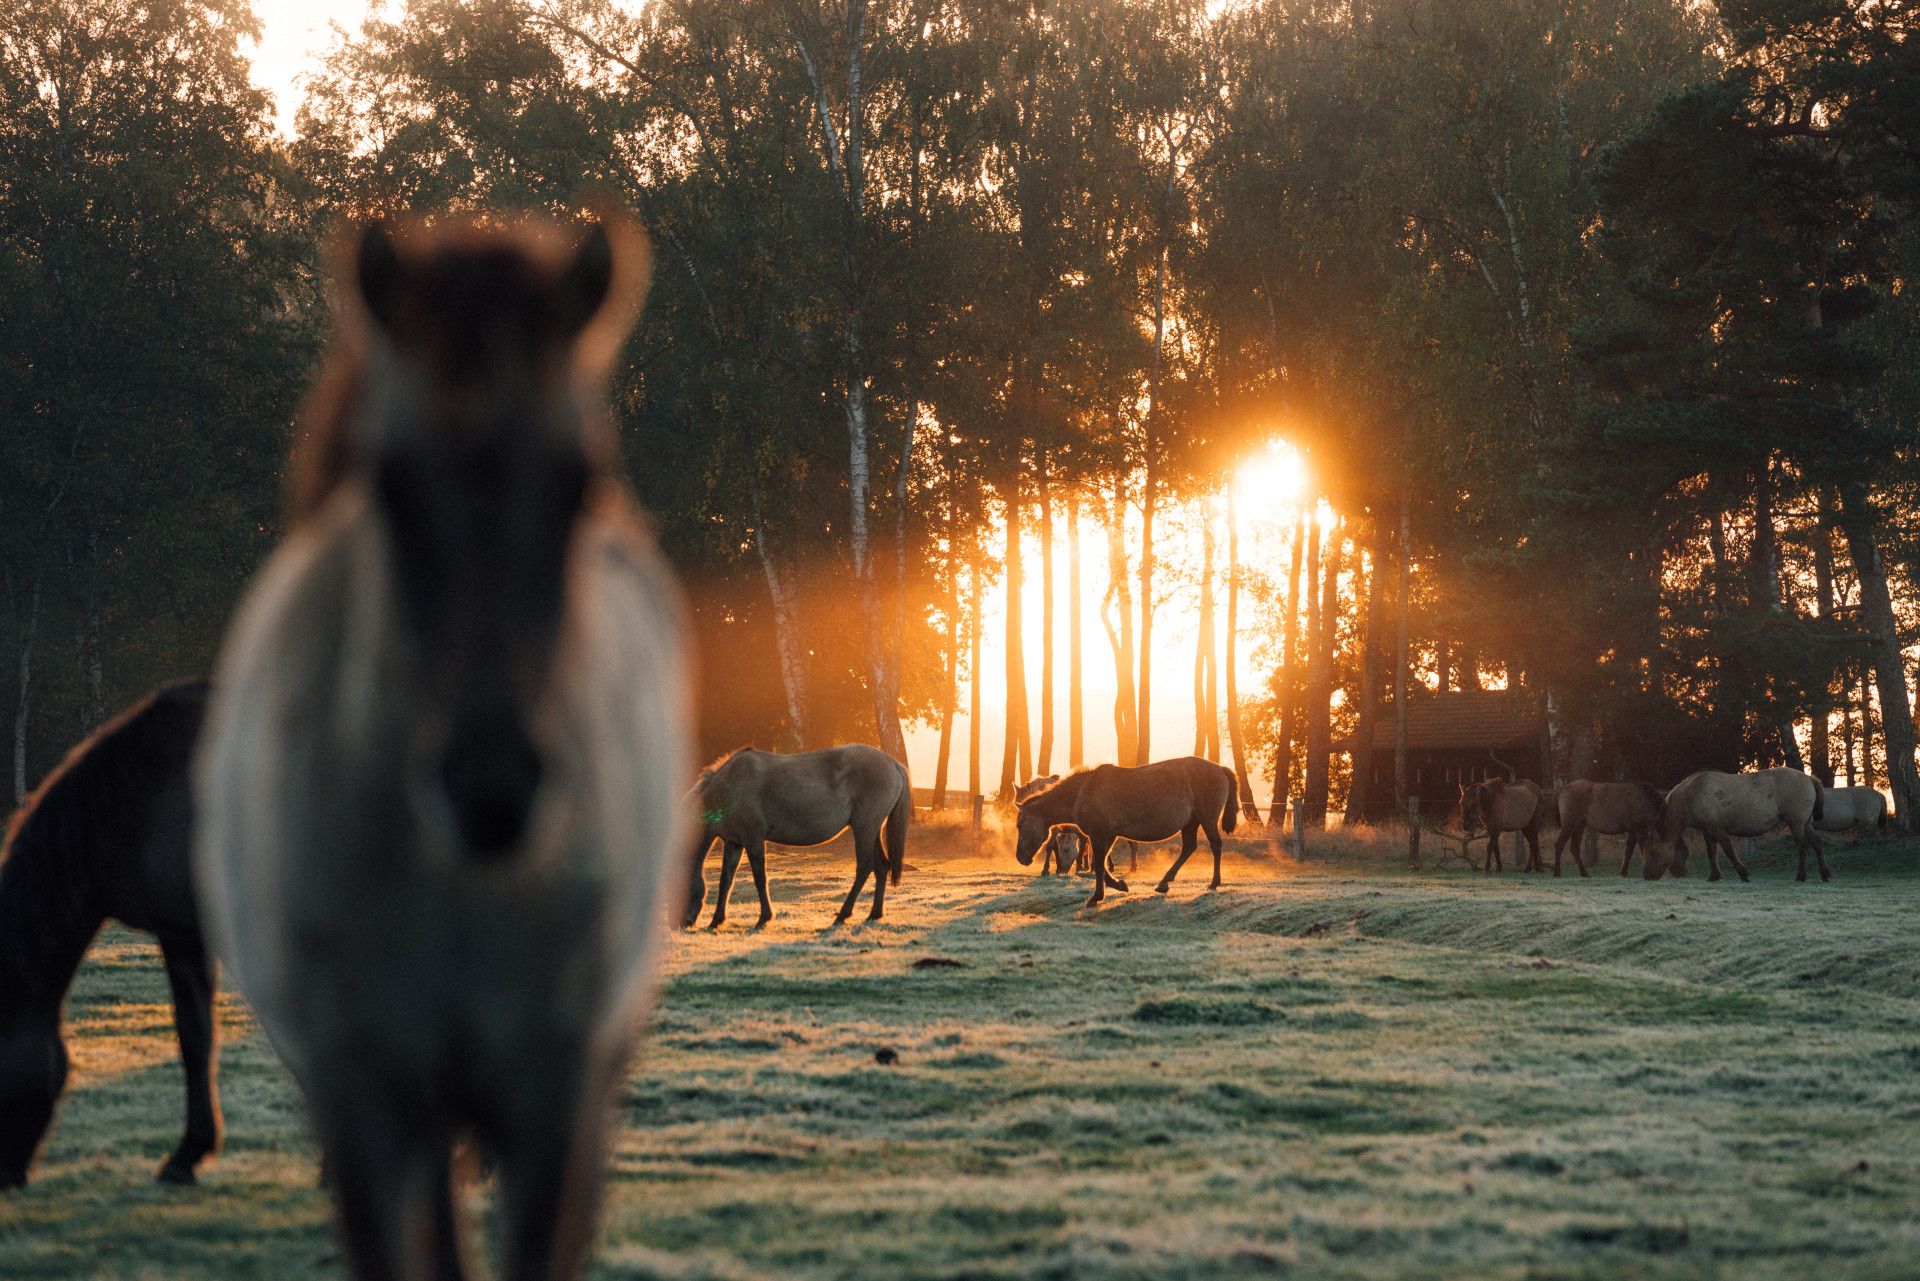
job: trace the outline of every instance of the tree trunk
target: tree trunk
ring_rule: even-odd
[[[1030,776],[1031,763],[1028,730],[1028,706],[1024,670],[1023,579],[1018,476],[1008,485],[1006,501],[1006,625],[1005,668],[1006,672],[1005,731],[999,798],[1004,801],[1011,800],[1018,784]]]
[[[969,631],[970,635],[968,758],[969,797],[984,795],[984,781],[982,775],[982,700],[981,680],[983,671],[983,608],[984,598],[981,561],[977,551],[972,558],[970,576]]]
[[[1394,680],[1395,725],[1394,730],[1394,781],[1396,814],[1405,814],[1407,807],[1407,699],[1409,676],[1410,503],[1409,496],[1403,492],[1400,504],[1398,538],[1398,593],[1396,603],[1396,654]]]
[[[1241,576],[1236,502],[1233,484],[1229,481],[1226,490],[1229,565],[1228,572],[1225,648],[1223,659],[1228,740],[1231,751],[1239,801],[1244,817],[1258,823],[1261,814],[1250,781],[1247,749],[1243,732],[1237,683],[1238,606]]]
[[[948,783],[952,733],[957,710],[961,631],[958,580],[958,557],[952,541],[952,530],[950,520],[948,526],[949,565],[947,602],[948,630],[944,665],[940,731],[933,788],[932,806],[936,809],[944,808]]]
[[[1371,749],[1378,717],[1378,619],[1382,587],[1381,560],[1382,540],[1379,518],[1376,512],[1369,533],[1367,594],[1363,611],[1357,718],[1353,741],[1357,745],[1351,754],[1352,772],[1344,818],[1345,824],[1354,825],[1368,821],[1377,802],[1373,794],[1371,771]]]
[[[1199,610],[1195,662],[1195,755],[1218,762],[1220,752],[1217,668],[1215,656],[1217,646],[1213,581],[1215,565],[1215,540],[1211,510],[1209,503],[1203,514],[1203,564],[1199,587]]]
[[[1050,764],[1055,734],[1054,630],[1055,610],[1055,589],[1051,500],[1047,451],[1043,447],[1039,454],[1040,536],[1042,559],[1043,599],[1042,607],[1043,639],[1041,674],[1040,738],[1033,774],[1040,777],[1051,773]]]
[[[806,718],[807,702],[806,671],[796,596],[772,549],[761,493],[756,460],[748,459],[746,466],[749,495],[754,522],[754,544],[768,589],[773,612],[774,636],[787,708],[791,751],[804,751],[807,746]]]
[[[1436,692],[1443,695],[1452,689],[1453,681],[1451,664],[1452,658],[1452,646],[1444,639],[1438,639],[1436,643]]]
[[[1134,758],[1140,764],[1151,763],[1151,693],[1152,663],[1153,582],[1155,564],[1154,525],[1156,510],[1153,469],[1150,463],[1147,469],[1143,502],[1143,520],[1139,577],[1139,608],[1137,710],[1134,720],[1136,735]]]
[[[1310,624],[1309,687],[1306,711],[1306,752],[1303,793],[1305,820],[1312,827],[1325,828],[1329,789],[1330,726],[1334,651],[1337,637],[1338,579],[1341,557],[1342,532],[1338,521],[1328,535],[1324,552],[1318,555],[1320,576],[1317,586],[1310,572],[1306,583],[1313,615]],[[1316,549],[1309,547],[1310,564]]]
[[[36,574],[18,656],[18,688],[13,740],[15,806],[24,802],[28,793],[27,742],[32,700],[32,667],[40,612],[42,581]]]
[[[1274,797],[1271,811],[1284,812],[1293,795],[1294,744],[1299,728],[1298,720],[1300,703],[1298,673],[1300,617],[1300,593],[1303,551],[1314,528],[1304,511],[1297,518],[1291,547],[1286,614],[1283,625],[1280,703],[1281,711],[1274,772]],[[1313,562],[1317,568],[1317,550]]]
[[[1085,763],[1084,730],[1081,555],[1078,515],[1079,505],[1078,490],[1070,488],[1068,493],[1069,585],[1068,619],[1069,647],[1068,699],[1069,703],[1069,769],[1078,769]]]
[[[1772,463],[1770,459],[1755,472],[1755,523],[1752,562],[1754,605],[1770,616],[1784,617],[1785,608],[1782,596],[1779,547],[1773,505]],[[1789,769],[1804,770],[1805,766],[1791,717],[1777,717],[1773,725],[1780,744],[1782,760]],[[1768,701],[1773,702],[1774,692],[1769,681]]]
[[[1841,519],[1849,550],[1860,583],[1862,612],[1875,641],[1870,651],[1876,679],[1886,751],[1886,763],[1898,823],[1903,829],[1912,827],[1920,810],[1920,778],[1916,777],[1915,730],[1894,612],[1875,532],[1876,512],[1862,481],[1850,479],[1841,489]]]
[[[1125,767],[1138,763],[1137,706],[1133,681],[1134,665],[1134,644],[1131,590],[1124,538],[1125,502],[1120,479],[1115,479],[1116,488],[1106,522],[1109,565],[1109,587],[1103,602],[1102,619],[1114,657],[1116,684],[1114,711],[1118,763]],[[1105,605],[1116,604],[1117,623],[1107,616]]]
[[[1824,622],[1831,619],[1833,612],[1833,555],[1831,521],[1828,492],[1823,485],[1817,493],[1818,515],[1811,534],[1816,587],[1816,616]],[[1816,708],[1811,724],[1809,769],[1827,786],[1833,786],[1834,776],[1831,743],[1831,720],[1832,674],[1829,670],[1822,692],[1823,702]]]

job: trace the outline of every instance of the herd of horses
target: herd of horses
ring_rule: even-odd
[[[1557,824],[1553,872],[1561,876],[1563,854],[1570,850],[1580,877],[1589,875],[1581,850],[1586,834],[1626,837],[1620,875],[1627,876],[1636,848],[1642,854],[1644,879],[1688,875],[1688,832],[1699,832],[1704,840],[1712,882],[1722,879],[1719,856],[1723,852],[1743,882],[1750,874],[1733,841],[1767,836],[1784,828],[1794,837],[1799,860],[1796,880],[1807,880],[1807,852],[1812,850],[1823,882],[1832,878],[1818,833],[1888,825],[1886,798],[1875,789],[1864,787],[1831,788],[1801,771],[1779,767],[1743,773],[1703,770],[1692,774],[1665,793],[1644,782],[1600,782],[1577,780],[1551,793],[1530,780],[1491,779],[1462,787],[1460,807],[1467,849],[1477,837],[1488,840],[1483,870],[1489,874],[1502,870],[1501,836],[1515,834],[1527,843],[1523,870],[1541,871],[1540,832]]]
[[[568,1281],[582,1271],[597,1216],[613,1097],[651,996],[670,914],[692,926],[705,904],[704,864],[713,842],[724,847],[712,926],[723,924],[740,856],[749,860],[763,924],[772,918],[765,846],[814,846],[851,830],[856,874],[835,921],[848,920],[871,878],[873,920],[905,867],[913,798],[905,767],[873,747],[845,746],[788,756],[742,748],[692,775],[684,608],[662,555],[619,481],[605,394],[614,356],[637,314],[650,266],[645,236],[616,217],[573,236],[547,224],[451,221],[436,228],[365,226],[337,270],[341,331],[303,417],[287,535],[246,592],[211,678],[162,687],[100,728],[58,766],[11,822],[0,864],[0,1189],[23,1185],[68,1076],[61,1007],[88,945],[109,917],[157,937],[171,988],[187,1090],[185,1132],[158,1177],[187,1184],[221,1138],[214,1070],[214,957],[244,993],[305,1096],[352,1274],[364,1281],[455,1281],[468,1273],[461,1189],[473,1150],[497,1176],[499,1273],[509,1281]],[[1223,835],[1236,829],[1235,775],[1195,757],[1129,768],[1105,765],[1040,782],[1019,799],[1016,858],[1091,868],[1094,903],[1127,886],[1110,863],[1115,842],[1182,841],[1157,890],[1164,893],[1205,834],[1219,887]],[[1688,827],[1734,856],[1729,838],[1789,826],[1804,852],[1823,813],[1821,789],[1803,775],[1767,770],[1754,776],[1696,775],[1665,796],[1632,786],[1574,784],[1552,800],[1564,849],[1585,831],[1629,833],[1652,876],[1685,870]],[[1481,784],[1468,803],[1490,838],[1523,831],[1535,865],[1549,800],[1530,784]]]

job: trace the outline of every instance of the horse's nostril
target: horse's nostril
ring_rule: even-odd
[[[442,762],[442,777],[460,836],[469,850],[483,857],[494,857],[512,850],[524,837],[542,775],[540,755],[521,733],[508,731],[459,734]]]

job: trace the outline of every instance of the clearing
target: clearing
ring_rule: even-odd
[[[1169,1278],[1285,1274],[1344,1277],[1911,1277],[1920,1258],[1920,961],[1912,842],[1865,843],[1836,853],[1834,883],[1794,883],[1790,850],[1763,846],[1751,885],[1726,882],[1621,880],[1615,853],[1592,878],[1403,871],[1355,857],[1298,866],[1254,840],[1233,842],[1223,891],[1206,893],[1207,861],[1197,854],[1167,900],[1149,892],[1166,850],[1145,852],[1132,894],[1084,915],[1085,881],[1036,880],[996,844],[991,859],[965,859],[959,834],[926,830],[885,924],[824,931],[851,869],[844,852],[770,856],[778,920],[762,933],[739,924],[679,938],[653,1033],[625,1093],[596,1278]],[[295,1092],[238,1001],[223,1000],[226,1151],[189,1190],[149,1181],[179,1133],[180,1089],[164,983],[151,948],[118,931],[100,940],[69,1005],[75,1081],[27,1191],[0,1200],[0,1277],[338,1277],[341,1269]],[[734,920],[752,921],[751,884],[742,868]]]

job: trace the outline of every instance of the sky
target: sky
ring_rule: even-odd
[[[252,83],[274,95],[277,119],[283,132],[291,133],[293,119],[301,97],[295,78],[313,69],[332,39],[328,24],[336,21],[350,30],[357,27],[369,10],[369,0],[254,0],[254,9],[262,27],[262,37],[252,57]]]

